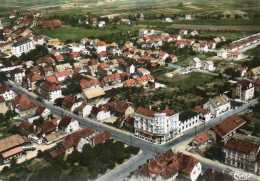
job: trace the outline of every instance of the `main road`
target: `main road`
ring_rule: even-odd
[[[245,111],[251,107],[258,103],[258,99],[252,100],[246,104],[244,104],[236,109],[232,109],[231,111],[225,113],[218,117],[213,119],[207,123],[203,123],[193,128],[188,130],[181,135],[180,135],[170,142],[163,145],[159,145],[151,143],[136,137],[133,133],[128,132],[99,122],[93,119],[88,118],[84,118],[64,109],[54,105],[50,102],[31,92],[10,80],[3,82],[11,88],[16,92],[20,94],[25,94],[30,99],[37,104],[47,108],[54,114],[64,117],[67,116],[79,121],[81,127],[86,127],[94,129],[98,131],[107,131],[111,133],[113,139],[120,142],[151,152],[159,153],[163,153],[170,149],[175,145],[202,132],[207,130],[219,123],[226,118],[235,114],[238,114]]]
[[[133,135],[135,134],[104,124],[99,122],[93,119],[88,118],[84,118],[61,108],[53,105],[53,104],[43,99],[37,95],[18,85],[9,79],[8,81],[3,82],[15,91],[20,94],[24,94],[25,95],[34,102],[49,109],[52,113],[58,115],[62,117],[67,116],[79,121],[81,127],[86,127],[94,129],[98,131],[107,131],[111,133],[113,139],[117,141],[122,142],[128,145],[140,148],[142,151],[142,153],[130,159],[126,162],[120,165],[100,178],[100,180],[108,180],[118,178],[117,180],[121,180],[135,170],[149,159],[153,158],[156,154],[165,152],[170,149],[178,148],[180,146],[186,141],[190,139],[196,135],[213,127],[217,124],[221,122],[228,117],[233,115],[242,113],[258,103],[258,99],[251,100],[250,102],[230,111],[225,113],[218,117],[213,119],[207,123],[204,123],[189,130],[177,137],[169,143],[162,145],[158,145],[150,143],[144,140],[138,138]]]

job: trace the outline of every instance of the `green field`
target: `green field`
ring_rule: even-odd
[[[138,29],[137,27],[133,27],[125,26],[121,25],[123,26],[119,26],[113,27],[115,26],[109,26],[103,29],[92,28],[80,27],[64,26],[60,28],[56,29],[37,29],[34,31],[40,34],[43,34],[52,38],[56,38],[60,39],[64,41],[79,41],[83,38],[85,37],[92,38],[97,38],[105,40],[111,42],[115,41],[117,42],[122,41],[122,43],[132,36],[130,35],[136,35]]]

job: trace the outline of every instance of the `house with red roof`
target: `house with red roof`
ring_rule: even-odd
[[[59,83],[50,82],[47,80],[43,81],[40,85],[39,90],[38,89],[39,94],[49,101],[53,102],[57,99],[63,97],[62,92],[61,85],[60,87]]]
[[[247,123],[241,116],[236,115],[234,116],[229,117],[226,119],[221,123],[217,125],[213,128],[213,130],[216,134],[217,138],[221,141],[225,143],[235,134],[238,129]]]
[[[164,153],[149,161],[138,169],[131,177],[130,180],[167,180],[167,181],[187,179],[192,181],[196,181],[198,179],[202,172],[202,167],[200,162],[194,158],[190,156],[185,155],[181,153],[174,153],[171,151],[167,151],[169,152]]]
[[[25,95],[18,95],[14,100],[12,105],[14,110],[22,117],[30,117],[34,115],[36,111],[37,107],[34,102],[33,102]]]

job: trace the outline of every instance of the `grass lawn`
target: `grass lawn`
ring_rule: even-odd
[[[200,86],[210,82],[214,80],[215,78],[215,77],[205,74],[197,73],[193,73],[189,76],[184,78],[184,79],[176,81],[175,83],[174,81],[174,85],[181,88],[181,89],[188,90],[194,88],[196,86]]]
[[[35,31],[40,34],[46,35],[53,38],[58,38],[65,41],[69,40],[74,41],[79,41],[83,38],[85,37],[94,38],[100,38],[104,37],[105,40],[107,36],[107,39],[116,40],[116,38],[121,39],[120,34],[123,36],[130,32],[134,34],[137,29],[136,28],[136,27],[123,26],[111,27],[107,27],[103,29],[94,28],[78,27],[67,26],[63,26],[63,27],[56,29],[36,29]]]

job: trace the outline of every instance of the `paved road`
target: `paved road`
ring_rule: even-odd
[[[120,165],[119,165],[115,168],[104,175],[98,178],[97,181],[111,181],[109,180],[117,181],[121,181],[125,179],[131,172],[133,172],[138,169],[138,167],[146,163],[147,160],[152,159],[155,155],[154,153],[148,152],[141,152],[141,153],[131,158],[127,161]]]
[[[171,27],[175,29],[183,29],[194,30],[211,31],[230,31],[228,32],[235,31],[241,31],[252,32],[256,32],[260,31],[260,26],[256,25],[222,25],[213,25],[215,26],[209,25],[200,25],[182,24],[172,24],[168,27]]]
[[[135,170],[143,163],[147,160],[154,154],[159,153],[163,153],[170,149],[174,149],[189,139],[198,134],[209,129],[217,124],[221,122],[226,118],[235,114],[241,113],[247,110],[252,106],[258,103],[258,99],[254,99],[247,104],[245,104],[237,109],[234,109],[222,115],[217,118],[213,119],[207,124],[202,124],[192,129],[186,131],[183,135],[178,137],[172,141],[166,144],[162,145],[156,145],[135,137],[132,133],[119,129],[113,127],[88,118],[83,118],[61,108],[53,105],[53,104],[45,100],[39,99],[39,97],[33,93],[25,89],[20,86],[9,80],[5,83],[18,93],[22,94],[26,94],[30,99],[38,104],[43,106],[51,110],[53,114],[64,116],[68,116],[79,121],[80,125],[83,127],[87,127],[92,128],[99,131],[108,131],[112,134],[112,138],[115,140],[125,143],[125,144],[140,148],[145,153],[140,156],[135,157],[124,164],[119,166],[113,171],[102,178],[112,178],[118,176],[120,179],[128,175],[134,170]]]
[[[183,135],[178,137],[172,141],[168,143],[163,145],[159,145],[153,144],[138,138],[134,136],[134,134],[114,127],[104,124],[89,118],[84,118],[73,113],[56,106],[49,102],[41,98],[35,94],[9,80],[10,81],[4,82],[8,85],[15,91],[21,94],[26,94],[30,99],[38,104],[43,106],[51,110],[54,114],[62,116],[62,117],[67,116],[79,121],[80,125],[83,127],[87,127],[92,128],[98,131],[109,131],[112,135],[113,139],[138,148],[152,152],[161,153],[165,152],[170,149],[174,145],[191,137],[199,133],[209,129],[217,124],[227,117],[240,113],[246,110],[250,107],[258,103],[258,101],[256,98],[247,104],[245,104],[237,109],[228,112],[222,115],[217,118],[213,119],[207,124],[202,124],[192,129],[186,131]]]

